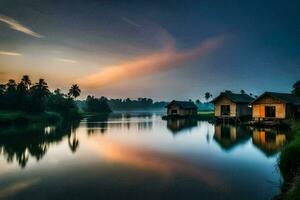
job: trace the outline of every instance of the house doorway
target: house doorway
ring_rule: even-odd
[[[221,115],[224,116],[229,116],[230,114],[230,105],[221,105]]]
[[[270,118],[275,118],[276,116],[276,110],[275,106],[265,106],[265,117]]]
[[[170,111],[172,112],[171,113],[174,115],[178,114],[177,113],[177,110],[175,109]]]

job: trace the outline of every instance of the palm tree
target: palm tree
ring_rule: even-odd
[[[69,90],[68,96],[69,94],[69,96],[73,96],[75,98],[79,96],[80,96],[81,91],[78,85],[77,84],[73,84]]]
[[[295,95],[300,97],[300,80],[298,81],[293,85],[293,89],[292,93]]]
[[[49,88],[48,90],[48,86],[44,79],[39,79],[39,80],[32,88],[35,93],[36,91],[37,96],[41,98],[48,96],[50,93]]]
[[[21,82],[25,85],[27,90],[29,89],[31,85],[31,81],[28,75],[23,75],[22,80],[21,78]]]
[[[6,89],[6,85],[4,84],[0,84],[0,95],[3,95],[4,94]]]
[[[32,112],[43,112],[45,109],[45,101],[47,96],[49,96],[50,92],[48,88],[48,86],[44,79],[39,79],[39,81],[33,85],[30,89],[29,94],[29,99],[30,105],[26,107],[27,111]]]
[[[6,85],[7,89],[16,89],[16,87],[17,85],[15,80],[11,79],[10,79]]]
[[[208,101],[212,96],[212,94],[208,92],[207,93],[206,91],[205,96],[206,101]]]
[[[17,108],[18,107],[17,98],[18,100],[17,95],[17,85],[15,81],[16,80],[10,79],[6,85],[5,97],[4,104],[5,102],[5,107],[10,108],[8,109],[13,109],[13,110]]]
[[[15,80],[11,79],[10,79],[6,85],[6,95],[11,97],[15,95],[16,95],[17,84],[16,84]]]

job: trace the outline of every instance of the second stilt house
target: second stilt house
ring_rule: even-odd
[[[210,102],[214,103],[214,116],[221,119],[224,118],[235,118],[235,119],[243,117],[250,117],[252,112],[252,110],[250,104],[250,103],[255,99],[250,96],[246,94],[238,94],[230,92],[222,92],[222,93]]]
[[[300,117],[300,97],[298,97],[292,94],[287,93],[265,92],[255,100],[252,103],[253,112],[252,116],[254,120],[276,120],[291,119],[295,118]]]

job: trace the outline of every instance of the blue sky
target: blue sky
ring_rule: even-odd
[[[156,99],[203,99],[203,95],[207,90],[216,95],[221,91],[227,89],[238,91],[242,89],[255,94],[259,94],[266,90],[284,92],[289,92],[293,83],[300,79],[300,17],[298,13],[300,6],[299,1],[174,1],[121,1],[77,0],[71,1],[1,0],[0,8],[0,81],[5,82],[9,78],[17,79],[23,74],[28,74],[35,80],[40,77],[45,78],[52,89],[59,87],[66,89],[72,83],[79,83],[83,90],[83,95],[90,93],[97,96],[106,96],[114,98],[147,96]]]

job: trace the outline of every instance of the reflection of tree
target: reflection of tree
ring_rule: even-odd
[[[31,155],[35,155],[36,159],[38,160],[42,159],[42,158],[45,154],[48,149],[48,144],[44,143],[42,144],[38,144],[34,146],[30,146],[29,149],[29,151]]]
[[[214,140],[219,144],[221,148],[228,151],[229,150],[240,144],[242,144],[249,140],[249,139],[251,135],[251,130],[245,127],[241,126],[236,126],[225,124],[227,125],[216,124],[215,127]]]
[[[68,136],[68,142],[70,149],[72,152],[73,153],[75,153],[77,149],[79,146],[79,140],[77,139],[76,132],[74,132]]]
[[[105,114],[101,114],[97,115],[90,116],[86,119],[87,133],[89,135],[96,134],[97,132],[101,132],[99,133],[104,134],[107,130],[107,125],[108,117],[111,115]]]
[[[182,131],[185,130],[191,129],[193,127],[197,126],[197,120],[191,119],[171,119],[167,120],[167,128],[172,131],[173,134],[177,134],[177,133]]]
[[[71,134],[72,130],[76,129],[79,125],[79,122],[62,122],[58,124],[50,133],[48,128],[41,124],[37,124],[29,126],[20,126],[8,127],[0,130],[0,150],[1,148],[0,155],[4,156],[9,163],[15,160],[18,162],[20,167],[24,168],[26,165],[30,157],[34,157],[37,161],[41,160],[46,153],[51,143],[56,143],[60,141],[65,137]],[[77,140],[70,148],[72,152],[78,148],[79,141]]]
[[[152,121],[140,121],[142,122],[138,122],[138,129],[141,130],[151,129],[153,124],[152,125]]]

